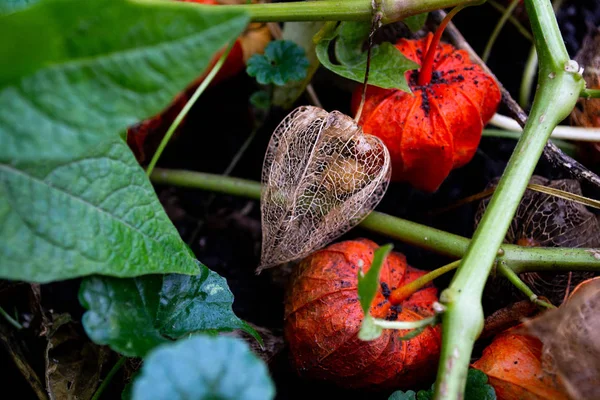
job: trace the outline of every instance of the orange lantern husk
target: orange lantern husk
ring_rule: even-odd
[[[399,340],[407,331],[385,330],[380,338],[368,342],[360,340],[357,335],[364,315],[357,294],[358,269],[369,270],[373,257],[373,253],[378,246],[370,240],[360,239],[337,243],[315,253],[303,260],[294,273],[285,302],[285,337],[289,345],[293,365],[301,375],[309,378],[332,381],[345,387],[412,388],[434,378],[441,344],[439,327],[428,327],[416,337],[406,341]],[[404,256],[394,252],[389,255],[382,267],[379,290],[371,308],[371,315],[376,318],[401,321],[415,321],[434,315],[432,305],[437,299],[437,289],[430,285],[417,292],[397,306],[392,306],[388,300],[390,291],[425,274],[426,273],[408,265]]]
[[[359,123],[365,132],[380,137],[389,149],[392,161],[392,180],[409,182],[414,187],[429,192],[436,191],[452,169],[463,166],[472,159],[478,146],[484,125],[493,117],[501,98],[500,90],[494,79],[483,71],[478,65],[471,63],[467,53],[448,44],[440,43],[436,48],[433,60],[433,71],[427,84],[420,84],[419,74],[421,70],[408,71],[405,76],[413,93],[408,93],[394,89],[383,89],[369,85],[363,110]],[[419,40],[400,39],[395,46],[407,57],[421,66],[434,36],[430,34]],[[352,107],[355,113],[360,103],[362,90],[359,86],[353,94]]]

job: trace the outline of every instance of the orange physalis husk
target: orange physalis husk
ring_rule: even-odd
[[[492,118],[500,101],[501,93],[495,81],[478,66],[470,62],[468,55],[465,51],[455,49],[452,45],[441,43],[437,47],[433,62],[433,71],[430,82],[424,85],[418,83],[420,70],[406,72],[406,78],[413,93],[369,86],[365,103],[359,123],[365,132],[381,138],[388,148],[392,159],[392,180],[409,182],[413,187],[430,192],[435,191],[453,169],[464,165],[471,160],[478,146],[484,125]],[[434,35],[430,35],[418,40],[400,39],[395,46],[408,58],[421,65]],[[355,113],[360,102],[362,89],[358,87],[354,93],[352,104]]]
[[[471,366],[482,371],[488,376],[490,385],[494,388],[498,400],[569,400],[565,389],[557,376],[544,370],[542,360],[542,343],[536,338],[522,335],[514,328],[499,334],[488,347],[484,349],[482,357]]]
[[[374,252],[378,246],[370,240],[360,239],[333,244],[309,256],[295,269],[285,301],[285,337],[289,345],[293,365],[301,375],[309,378],[332,381],[344,387],[413,388],[434,376],[440,349],[440,327],[428,327],[418,336],[406,341],[399,340],[409,331],[384,330],[380,338],[373,341],[361,341],[358,336],[363,315],[357,292],[358,270],[368,271],[372,262]],[[397,306],[391,306],[388,300],[390,291],[421,276],[426,273],[408,265],[404,256],[393,251],[387,258],[381,270],[380,288],[371,308],[371,315],[376,318],[384,318],[394,321],[415,321],[434,315],[432,304],[437,301],[437,289],[430,285],[418,291]]]

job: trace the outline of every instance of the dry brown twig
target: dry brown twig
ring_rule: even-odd
[[[511,116],[523,127],[527,121],[527,115],[502,84],[472,48],[453,23],[450,22],[446,28],[445,33],[454,45],[455,47],[467,51],[472,61],[477,64],[495,79],[501,89],[503,105],[504,103],[509,111]],[[543,153],[546,158],[554,167],[558,167],[566,171],[575,179],[579,181],[585,181],[592,185],[598,191],[600,191],[600,177],[572,158],[563,153],[557,146],[550,141],[548,141]],[[440,10],[432,13],[433,20],[439,24],[445,16],[445,12]]]

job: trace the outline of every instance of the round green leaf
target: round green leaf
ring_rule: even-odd
[[[268,400],[274,398],[275,390],[264,363],[255,356],[244,342],[236,338],[222,337],[195,336],[189,339],[161,346],[153,351],[147,358],[133,386],[133,400],[157,400],[161,399],[176,400]]]
[[[175,274],[165,275],[151,275],[130,279],[121,279],[97,276],[84,279],[81,286],[79,295],[81,304],[88,310],[83,316],[82,321],[87,334],[96,343],[109,346],[114,350],[128,356],[144,357],[151,349],[161,344],[194,332],[205,331],[230,331],[236,329],[245,330],[260,341],[258,334],[243,321],[238,318],[232,311],[233,296],[224,278],[202,265],[202,273],[192,276]]]
[[[255,77],[260,84],[268,84],[283,85],[289,81],[299,81],[306,77],[309,62],[306,57],[304,49],[292,41],[284,40],[277,40],[269,43],[263,55],[257,54],[253,55],[248,61],[247,66],[247,73],[251,76]]]

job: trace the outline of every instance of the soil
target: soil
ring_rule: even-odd
[[[255,274],[260,254],[260,209],[257,201],[175,187],[157,186],[156,191],[182,237],[191,247],[198,259],[210,268],[226,278],[235,298],[233,308],[238,316],[252,323],[270,330],[276,335],[282,335],[283,296],[286,274],[280,270],[268,270],[259,275]],[[243,73],[208,90],[194,106],[180,135],[167,149],[160,161],[160,167],[186,169],[220,174],[224,171],[253,128],[254,120],[248,101],[249,96],[259,88],[254,80]],[[393,183],[377,210],[468,237],[472,236],[474,216],[477,204],[469,204],[435,216],[432,212],[483,190],[491,179],[501,174],[516,142],[509,139],[483,138],[479,149],[470,164],[453,172],[436,193],[426,194],[403,184]],[[344,390],[322,382],[306,382],[290,369],[285,348],[270,364],[271,372],[277,386],[277,399],[288,400],[310,398],[387,399],[390,393],[375,393],[356,390]],[[492,52],[489,65],[513,95],[517,96],[522,72],[531,44],[509,23],[502,32]],[[574,55],[584,35],[587,24],[600,25],[600,4],[597,0],[579,1],[565,1],[558,16],[570,54]],[[231,175],[260,181],[263,155],[271,133],[287,111],[280,109],[273,109]],[[479,54],[482,50],[500,13],[488,5],[465,9],[453,20]],[[42,285],[42,305],[47,310],[70,313],[74,320],[80,320],[83,311],[77,300],[78,280]],[[314,78],[314,87],[325,109],[350,113],[350,94],[348,84],[322,68]],[[342,238],[368,237],[380,244],[393,242],[395,251],[404,252],[410,264],[422,269],[432,269],[448,262],[446,258],[355,228]],[[0,351],[0,364],[9,366],[0,377],[0,385],[20,393],[21,399],[36,398],[27,382],[13,366],[8,351]],[[4,309],[31,309],[29,285],[5,283],[0,288],[0,303]],[[18,338],[30,355],[35,370],[43,377],[44,364],[41,350],[42,342],[37,333],[26,331]],[[550,178],[560,178],[564,175],[541,161],[535,173]],[[104,398],[120,398],[123,376],[121,372]],[[494,301],[487,301],[487,313],[495,311]],[[443,277],[437,282],[440,287],[446,286],[450,277]],[[296,104],[309,104],[307,98],[300,98]]]

